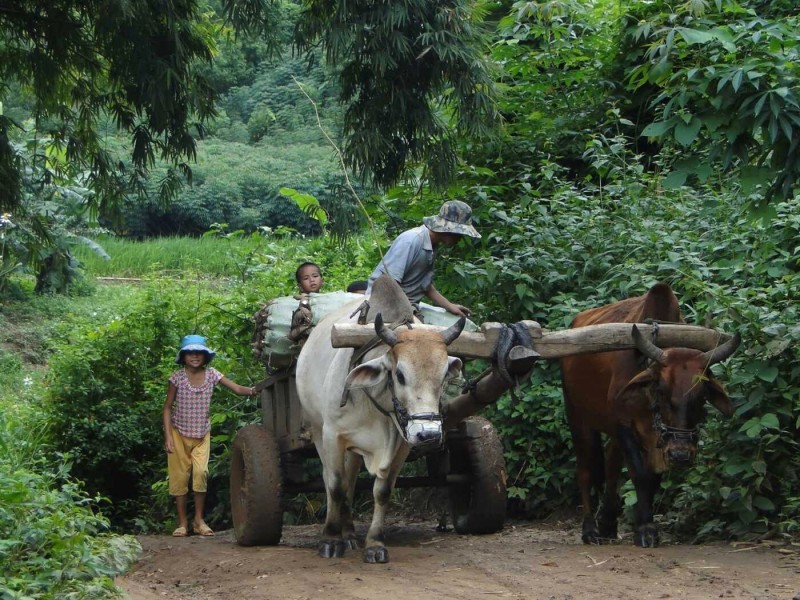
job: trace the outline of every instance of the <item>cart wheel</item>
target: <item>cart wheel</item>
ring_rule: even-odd
[[[272,434],[259,425],[249,425],[238,431],[233,442],[230,475],[230,497],[233,523],[236,540],[241,546],[264,545],[278,545],[282,534],[283,514],[281,502],[282,478],[278,446]]]
[[[470,417],[459,423],[457,431],[451,433],[448,439],[451,473],[468,475],[468,483],[449,484],[448,488],[452,518],[455,530],[461,534],[484,534],[495,533],[503,528],[506,512],[506,475],[502,444],[492,424],[484,417]]]

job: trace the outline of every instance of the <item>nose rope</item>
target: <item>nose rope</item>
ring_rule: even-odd
[[[406,408],[402,406],[396,396],[392,378],[387,376],[386,384],[382,391],[388,391],[392,401],[392,411],[388,410],[381,406],[376,399],[367,389],[362,389],[377,410],[392,421],[403,439],[409,442],[407,433],[408,424],[412,421],[426,421],[443,423],[443,418],[441,414],[431,413],[426,413],[410,414]]]
[[[365,389],[363,390],[374,406],[379,412],[390,419],[395,426],[398,432],[403,439],[407,439],[404,430],[405,426],[400,424],[399,419],[396,413],[396,406],[394,411],[388,411],[379,404],[374,396]],[[393,399],[393,405],[395,405],[394,398]],[[388,388],[388,381],[387,386]]]
[[[389,391],[393,407],[392,411],[387,410],[380,405],[375,397],[365,388],[363,390],[376,409],[385,416],[391,419],[403,439],[408,439],[405,430],[409,421],[409,416],[408,412],[399,402],[396,397],[391,376],[388,376],[385,387],[382,391]]]
[[[696,445],[699,439],[699,425],[692,429],[686,429],[669,426],[664,423],[657,403],[655,403],[653,409],[653,426],[659,437],[657,447],[662,448],[669,440],[688,442]]]

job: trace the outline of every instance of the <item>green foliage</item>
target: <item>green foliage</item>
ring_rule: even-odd
[[[514,393],[518,398],[507,395],[486,411],[486,415],[493,422],[505,444],[508,479],[508,494],[513,512],[529,516],[544,516],[555,508],[567,504],[575,492],[573,481],[575,462],[568,430],[565,426],[565,418],[557,365],[552,363],[539,365],[532,375],[529,386]]]
[[[71,597],[93,599],[121,597],[121,592],[114,586],[114,577],[125,572],[135,561],[141,549],[134,537],[110,535],[107,519],[92,512],[98,505],[98,500],[87,496],[77,484],[67,479],[67,466],[62,462],[54,466],[44,467],[44,459],[25,466],[9,464],[7,460],[0,459],[0,502],[4,508],[0,513],[0,569],[3,573],[3,585],[0,589],[4,598],[32,598],[51,599]],[[48,474],[47,468],[53,468],[55,475]]]
[[[123,211],[124,224],[119,233],[138,238],[155,236],[202,235],[215,223],[227,223],[233,230],[244,229],[251,232],[260,227],[272,228],[289,227],[303,234],[319,233],[319,226],[309,218],[291,201],[280,195],[279,188],[286,186],[316,194],[322,203],[336,202],[335,197],[343,192],[327,186],[331,171],[335,169],[330,148],[315,143],[307,144],[296,143],[284,148],[245,145],[209,140],[199,145],[193,184],[177,193],[174,201],[166,206],[153,194],[146,200],[133,203]]]
[[[431,2],[424,0],[377,4],[367,1],[305,0],[296,31],[296,41],[301,48],[308,49],[321,45],[329,62],[336,65],[341,101],[346,108],[343,125],[345,157],[350,168],[383,186],[395,184],[412,164],[425,165],[424,177],[436,185],[444,184],[452,175],[455,165],[454,134],[483,135],[496,119],[493,83],[483,51],[485,42],[480,26],[484,11],[479,3],[466,0]]]
[[[134,306],[117,316],[86,329],[76,329],[70,340],[50,361],[52,382],[48,390],[48,411],[56,448],[71,455],[74,462],[73,475],[87,483],[88,493],[101,495],[112,500],[105,512],[114,523],[130,525],[140,508],[152,503],[149,490],[153,475],[161,470],[163,459],[162,446],[154,442],[161,437],[158,415],[163,404],[168,358],[177,339],[188,330],[187,316],[180,319],[175,304],[162,292],[155,292],[139,307]]]
[[[186,175],[191,172],[185,161],[195,157],[195,142],[190,130],[215,115],[216,93],[197,65],[212,60],[214,14],[205,10],[206,5],[196,0],[171,0],[165,3],[104,1],[90,5],[72,0],[25,0],[14,4],[14,9],[0,12],[0,82],[13,82],[31,95],[36,132],[47,138],[42,149],[46,154],[63,154],[64,161],[47,159],[42,171],[43,182],[54,178],[77,179],[98,193],[91,199],[94,206],[105,212],[115,212],[130,186],[140,186],[158,156]],[[4,194],[0,195],[0,209],[16,210],[22,202],[18,182],[22,166],[19,153],[13,151],[8,140],[9,119],[2,119],[0,126],[0,172]],[[275,25],[275,3],[258,1],[245,3],[223,2],[224,15],[238,28],[268,31]],[[107,114],[130,139],[130,166],[116,159],[106,148],[103,132]],[[166,197],[174,193],[178,172],[172,170],[160,189]],[[46,156],[33,157],[37,163]]]
[[[313,195],[305,194],[291,188],[281,188],[278,192],[294,201],[298,208],[308,216],[315,220],[323,227],[327,224],[328,220],[327,215],[320,205],[319,201]]]
[[[608,65],[614,52],[611,43],[618,20],[616,3],[602,2],[596,3],[566,1],[562,2],[517,2],[509,15],[500,20],[492,55],[503,67],[499,80],[503,93],[498,104],[504,119],[504,135],[497,144],[486,147],[466,146],[469,152],[476,151],[482,161],[467,161],[471,164],[506,172],[504,182],[516,178],[528,178],[549,165],[568,169],[577,179],[587,174],[587,162],[583,156],[592,136],[613,136],[620,125],[619,118],[609,122],[605,115],[614,105],[614,89],[618,84],[609,76]]]
[[[73,255],[73,249],[76,244],[84,245],[101,257],[105,257],[104,249],[77,233],[87,225],[80,216],[87,204],[88,190],[76,186],[52,184],[34,187],[31,178],[26,176],[23,182],[23,194],[27,201],[14,216],[7,213],[0,217],[0,293],[6,288],[10,277],[19,273],[36,274],[36,292],[40,294],[49,293],[67,293],[75,290],[80,281],[79,265]]]
[[[337,88],[331,78],[329,70],[317,62],[310,66],[305,65],[302,57],[294,56],[287,45],[280,61],[276,63],[263,63],[255,69],[250,79],[230,88],[221,100],[221,105],[232,119],[237,119],[246,124],[252,142],[264,141],[270,145],[283,146],[285,142],[290,144],[318,142],[321,138],[316,121],[317,112],[323,125],[328,131],[338,131],[342,108],[336,104]]]
[[[17,226],[12,222],[10,214],[5,213],[0,216],[0,292],[4,291],[7,286],[9,278],[14,272],[19,270],[22,266],[14,247],[15,243],[11,236],[11,230]]]
[[[148,529],[172,516],[165,488],[165,466],[160,418],[169,375],[175,368],[176,344],[187,331],[204,334],[218,354],[213,365],[231,379],[246,386],[264,378],[263,365],[255,364],[249,344],[252,333],[252,317],[266,300],[295,293],[294,271],[299,263],[312,258],[320,265],[326,277],[326,289],[343,289],[351,280],[363,278],[372,270],[374,259],[362,239],[352,239],[344,248],[325,236],[306,241],[293,239],[275,240],[257,234],[227,233],[222,227],[216,235],[202,238],[203,253],[225,244],[239,280],[247,284],[237,288],[224,281],[212,287],[204,280],[187,283],[192,272],[186,271],[183,284],[157,280],[149,286],[143,298],[99,318],[73,323],[67,339],[50,362],[50,385],[48,389],[48,419],[57,448],[73,456],[75,476],[86,482],[88,492],[110,498],[111,503],[103,510],[115,527]],[[241,398],[218,388],[212,402],[212,452],[209,488],[209,520],[217,526],[229,526],[228,478],[230,442],[238,429],[261,418],[257,399]],[[147,252],[148,245],[159,249],[161,242],[128,244],[131,252]]]
[[[768,196],[791,197],[800,173],[794,159],[800,139],[800,98],[797,93],[799,72],[797,56],[800,45],[797,15],[781,19],[766,19],[754,9],[745,9],[749,3],[728,1],[705,10],[705,5],[688,3],[679,9],[660,1],[634,3],[640,13],[637,21],[630,21],[624,34],[645,50],[641,63],[628,73],[629,86],[634,89],[644,86],[653,88],[652,104],[653,120],[641,134],[676,146],[679,152],[672,161],[673,170],[666,183],[676,188],[692,176],[704,181],[713,169],[738,170],[740,185],[747,194],[761,185]],[[770,13],[768,4],[758,9]]]
[[[105,505],[101,499],[88,496],[70,474],[70,458],[53,452],[49,442],[47,419],[41,405],[41,391],[44,386],[43,374],[35,370],[27,371],[15,354],[4,351],[0,353],[0,507],[0,570],[3,574],[0,595],[4,598],[99,598],[120,597],[112,579],[127,570],[137,557],[141,547],[133,537],[110,535],[108,520],[97,512]]]

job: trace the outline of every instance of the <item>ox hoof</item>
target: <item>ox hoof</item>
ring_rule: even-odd
[[[347,549],[355,550],[360,549],[361,545],[356,537],[352,537],[344,540],[344,544]]]
[[[583,532],[582,536],[581,538],[584,544],[599,545],[603,543],[602,539],[597,531],[591,532]]]
[[[318,550],[319,555],[324,558],[340,558],[345,554],[346,545],[343,540],[323,540],[320,544]]]
[[[644,548],[653,548],[658,546],[660,542],[659,534],[655,525],[649,524],[637,528],[634,535],[634,541],[635,545]]]
[[[373,564],[378,563],[385,563],[389,562],[388,549],[384,546],[373,546],[365,549],[363,555],[364,562]]]
[[[589,520],[585,520],[582,529],[582,534],[581,538],[584,544],[600,544],[601,542],[600,534],[593,519]]]
[[[608,541],[617,540],[618,538],[618,532],[617,525],[616,521],[612,523],[599,522],[599,537],[604,540]]]

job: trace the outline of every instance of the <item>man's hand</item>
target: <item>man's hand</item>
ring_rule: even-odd
[[[440,307],[455,315],[469,317],[471,314],[471,310],[463,305],[452,303],[446,298],[431,284],[425,293],[428,297],[435,305]]]
[[[450,303],[449,306],[445,307],[447,311],[459,316],[469,317],[471,314],[471,310],[468,308],[462,305]]]

